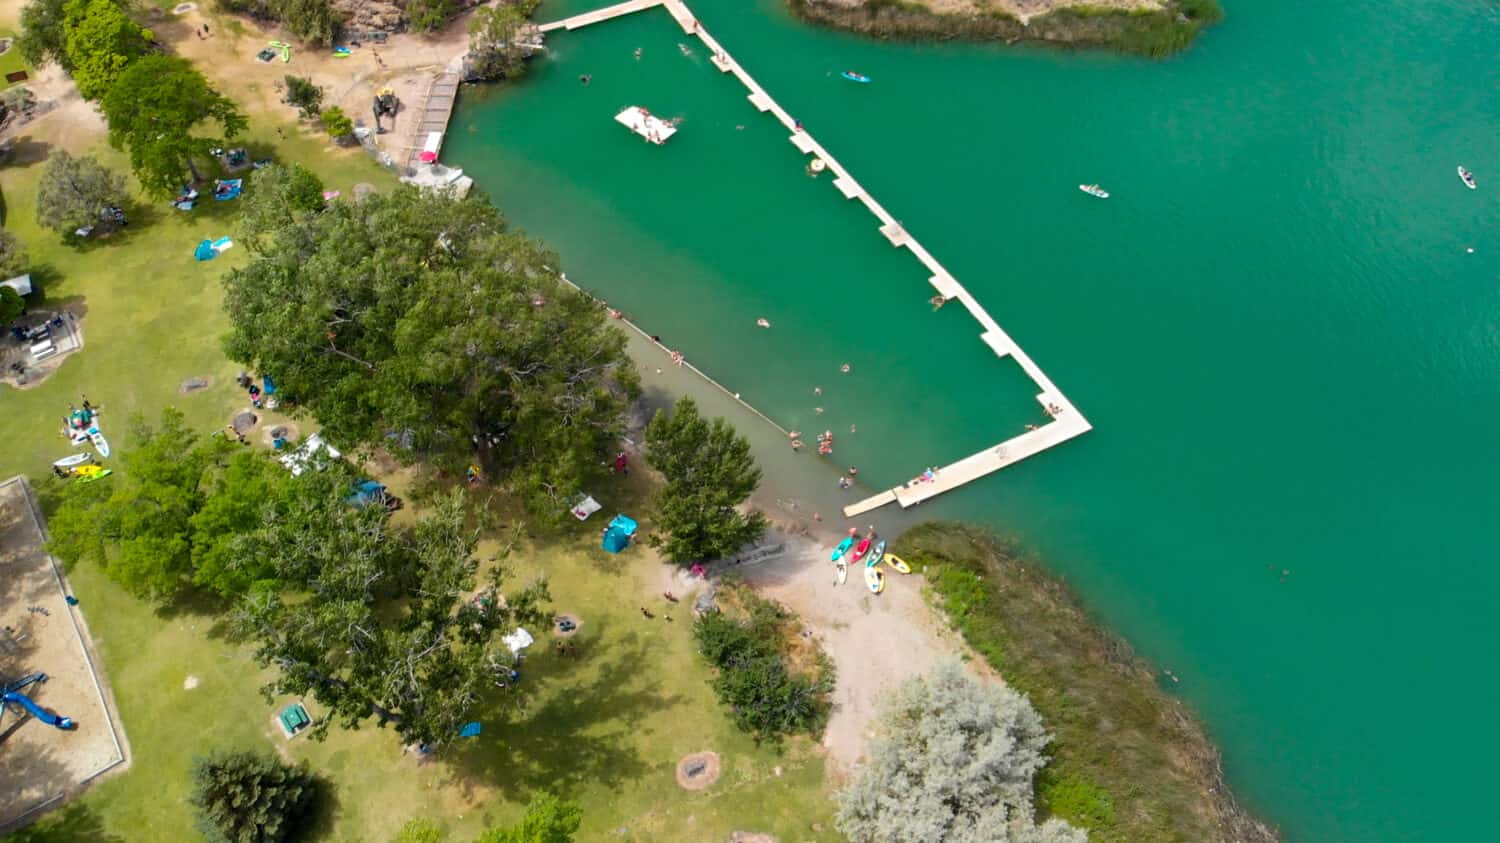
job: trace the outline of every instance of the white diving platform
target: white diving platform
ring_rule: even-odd
[[[672,124],[653,115],[640,106],[632,106],[617,114],[615,120],[650,142],[659,145],[664,143],[678,131]]]

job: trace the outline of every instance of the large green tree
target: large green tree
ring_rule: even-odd
[[[23,297],[13,289],[7,286],[0,286],[0,331],[4,331],[25,309],[25,302]]]
[[[15,234],[0,228],[0,280],[8,279],[24,273],[30,265],[30,256],[21,240]]]
[[[71,483],[63,491],[61,504],[50,522],[50,551],[67,563],[89,562],[101,565],[109,577],[135,595],[153,598],[169,597],[189,582],[192,575],[192,519],[205,500],[204,478],[209,468],[226,460],[230,446],[221,438],[203,439],[187,428],[180,412],[170,408],[163,411],[159,425],[151,427],[138,417],[131,420],[129,439],[135,444],[121,455],[119,469],[108,481],[85,484]]]
[[[661,409],[646,428],[649,461],[666,477],[666,484],[654,495],[659,527],[668,535],[663,544],[667,557],[680,563],[708,560],[731,554],[764,535],[766,524],[765,516],[757,511],[742,513],[738,508],[756,488],[762,475],[750,452],[750,444],[723,419],[704,420],[692,398],[680,399],[670,413]]]
[[[570,843],[581,823],[582,811],[577,804],[560,799],[550,794],[542,794],[531,800],[522,819],[513,826],[493,828],[483,832],[474,843]]]
[[[1050,739],[1028,699],[1003,685],[982,685],[968,676],[956,661],[942,662],[927,676],[911,680],[887,698],[876,721],[880,732],[868,747],[868,760],[849,787],[839,794],[838,827],[849,839],[874,843],[902,843],[915,840],[955,843],[1085,843],[1087,834],[1055,818],[1039,825],[1034,820],[1034,777],[1048,761],[1043,751]]]
[[[89,100],[99,100],[107,95],[129,66],[147,54],[154,34],[133,22],[118,0],[69,0],[64,8],[65,50],[71,67],[70,72],[81,96]]]
[[[316,174],[299,164],[288,166],[272,164],[255,171],[252,177],[253,191],[242,204],[242,213],[239,220],[239,241],[253,252],[258,252],[264,244],[272,241],[271,235],[284,227],[299,224],[309,215],[321,211],[325,205],[323,184]]]
[[[277,843],[298,839],[306,829],[306,820],[318,797],[319,782],[306,766],[288,766],[269,753],[236,751],[217,753],[198,760],[194,769],[194,787],[191,800],[199,815],[199,827],[205,838],[213,843]]]
[[[598,468],[601,455],[623,431],[623,412],[639,381],[619,333],[593,301],[555,280],[556,258],[522,235],[509,230],[498,212],[486,203],[400,188],[291,220],[254,244],[255,258],[226,277],[226,308],[233,328],[225,343],[231,357],[275,376],[279,392],[318,418],[330,440],[345,447],[380,446],[409,462],[422,457],[456,472],[477,459],[494,476],[505,477],[541,517],[562,518],[571,499]],[[246,212],[254,215],[263,197],[251,195]]]
[[[32,0],[22,8],[20,18],[21,31],[17,46],[27,63],[37,67],[56,62],[65,72],[72,73],[72,63],[67,53],[66,15],[65,10],[68,0]]]
[[[475,552],[477,532],[466,524],[467,514],[461,491],[437,500],[433,512],[408,529],[390,526],[380,508],[345,505],[347,486],[324,489],[324,500],[341,502],[331,507],[299,498],[265,515],[261,530],[248,534],[242,549],[258,554],[274,569],[279,588],[253,591],[236,612],[236,630],[255,641],[255,660],[278,671],[266,694],[312,695],[331,715],[314,727],[314,735],[324,735],[331,719],[353,729],[371,717],[393,728],[405,742],[440,747],[458,739],[459,728],[476,716],[481,700],[506,680],[514,660],[499,638],[518,625],[545,625],[546,584],[538,582],[520,592],[501,596],[498,563],[481,578]]]
[[[228,598],[245,594],[256,586],[275,587],[275,570],[254,547],[254,539],[245,535],[258,529],[266,512],[273,512],[301,492],[300,487],[316,482],[308,473],[296,478],[263,451],[243,449],[230,457],[220,470],[217,466],[200,485],[205,487],[204,499],[188,521],[193,582]],[[357,481],[352,469],[343,463],[335,463],[325,468],[348,487]]]
[[[185,60],[174,56],[154,55],[136,60],[116,81],[102,101],[102,109],[109,126],[110,145],[129,152],[132,168],[146,191],[169,197],[180,187],[185,169],[199,179],[193,159],[239,135],[248,124],[232,102],[209,86],[208,81]],[[219,129],[217,135],[194,134],[208,123]]]
[[[128,196],[125,178],[105,168],[92,156],[75,157],[60,149],[50,155],[41,177],[37,199],[37,223],[67,236],[81,228],[98,224],[101,212],[107,208],[123,204]]]

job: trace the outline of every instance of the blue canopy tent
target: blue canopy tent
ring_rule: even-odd
[[[201,241],[199,245],[195,248],[194,257],[199,261],[206,261],[214,259],[219,253],[213,248],[211,240],[206,239]]]
[[[637,522],[629,517],[619,513],[609,524],[604,533],[602,545],[603,549],[611,553],[618,553],[628,547],[630,540],[637,532]]]

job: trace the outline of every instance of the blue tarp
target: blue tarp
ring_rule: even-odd
[[[631,537],[636,533],[638,525],[636,521],[622,514],[618,514],[611,521],[603,536],[602,546],[604,550],[613,553],[618,553],[628,547]]]
[[[262,379],[262,385],[263,393],[267,395],[273,395],[276,391],[276,387],[274,381],[266,374]]]
[[[481,734],[481,724],[477,721],[473,721],[463,726],[459,734],[462,737],[474,737]]]
[[[350,495],[345,498],[346,503],[361,508],[372,504],[381,502],[385,487],[377,481],[369,480],[356,485]]]
[[[217,181],[214,193],[214,198],[219,201],[228,201],[236,198],[241,194],[243,179],[233,179],[231,180],[221,180]]]
[[[602,548],[608,552],[613,553],[618,553],[625,549],[629,544],[629,535],[617,529],[611,528],[604,533],[602,544]]]
[[[210,240],[205,239],[201,241],[195,250],[194,257],[199,261],[206,261],[211,260],[218,256],[218,252],[214,249]]]

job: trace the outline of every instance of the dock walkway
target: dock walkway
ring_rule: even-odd
[[[904,509],[1006,467],[1089,431],[1092,427],[1069,400],[964,287],[821,145],[708,33],[682,0],[632,0],[539,26],[541,31],[573,29],[663,5],[687,35],[699,38],[712,54],[712,64],[722,72],[733,74],[748,91],[748,100],[758,111],[771,114],[791,133],[788,140],[801,152],[822,159],[834,176],[833,185],[846,198],[859,200],[879,222],[878,231],[896,248],[907,248],[929,273],[928,282],[944,300],[958,300],[981,327],[980,339],[1001,358],[1010,357],[1029,376],[1039,391],[1036,397],[1052,420],[1048,423],[937,469],[930,480],[912,481],[844,507],[844,514],[850,518],[895,501]]]
[[[409,135],[403,158],[407,167],[416,168],[421,164],[420,157],[430,133],[435,132],[442,134],[446,132],[456,100],[461,77],[457,72],[447,71],[438,74],[432,79],[422,105],[416,112],[417,119]]]

